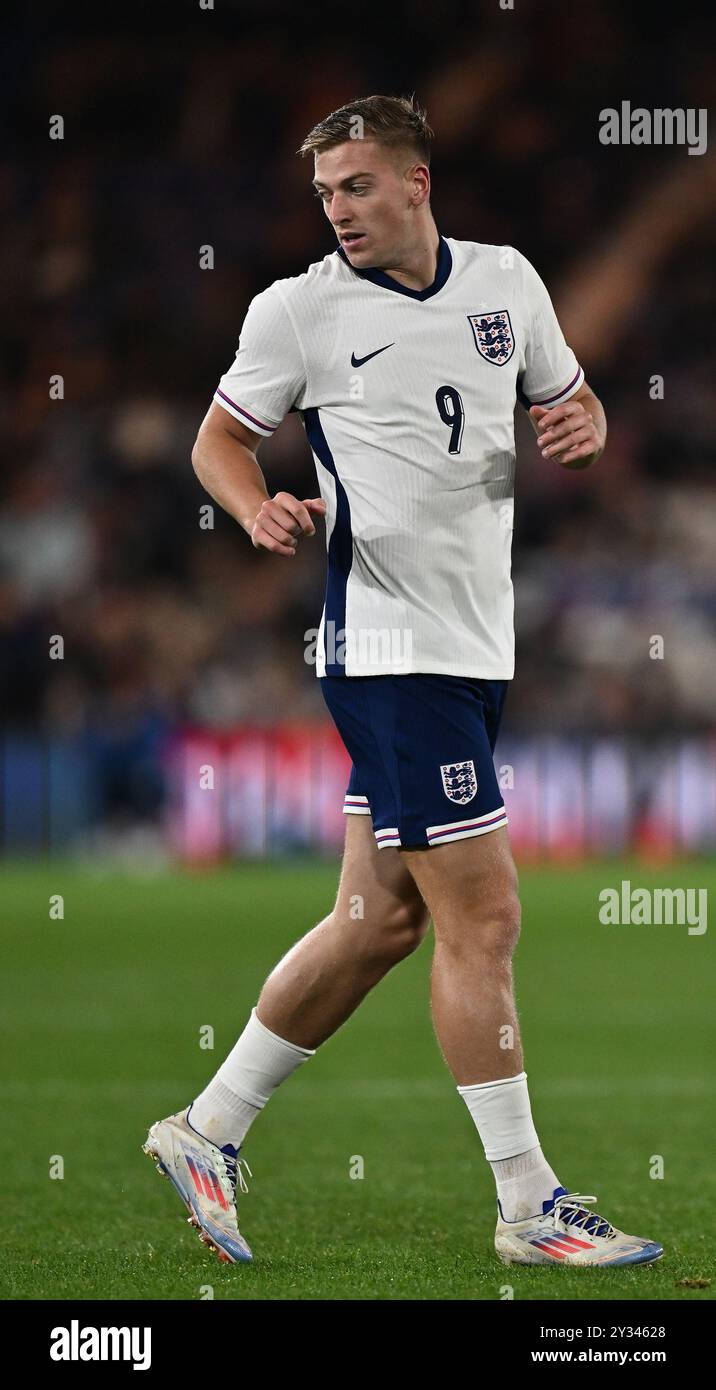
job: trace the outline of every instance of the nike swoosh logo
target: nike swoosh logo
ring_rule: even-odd
[[[357,358],[353,352],[350,360],[353,367],[359,367],[361,366],[372,358],[396,344],[392,343],[378,349],[363,357]]]

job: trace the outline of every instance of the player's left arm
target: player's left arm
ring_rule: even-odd
[[[538,444],[544,458],[553,458],[564,467],[578,469],[587,468],[599,458],[605,447],[607,429],[605,412],[601,403],[585,381],[578,391],[563,403],[548,409],[537,404],[530,407],[529,414],[538,437]]]

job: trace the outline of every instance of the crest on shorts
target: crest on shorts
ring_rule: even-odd
[[[467,316],[471,324],[477,349],[482,357],[498,366],[506,364],[514,353],[515,342],[509,312],[504,310],[487,313],[472,314]]]
[[[452,764],[440,765],[443,786],[446,797],[453,802],[463,805],[472,800],[477,791],[477,779],[474,762],[470,760]]]

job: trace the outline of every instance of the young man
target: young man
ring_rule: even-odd
[[[606,432],[605,415],[563,337],[547,292],[530,262],[514,250],[440,236],[430,208],[430,129],[421,110],[407,99],[373,96],[339,109],[310,131],[299,153],[315,155],[314,185],[340,246],[301,275],[277,281],[251,301],[234,363],[221,380],[192,452],[195,470],[208,491],[245,529],[256,546],[288,560],[324,515],[328,540],[328,578],[316,660],[324,697],[353,762],[346,798],[346,843],[336,906],[275,966],[232,1053],[193,1104],[151,1127],[145,1149],[174,1183],[203,1239],[228,1261],[252,1258],[237,1225],[236,1188],[246,1189],[239,1150],[250,1125],[275,1090],[339,1028],[383,975],[418,946],[432,917],[436,937],[430,998],[437,1039],[494,1169],[499,1203],[495,1246],[503,1262],[618,1265],[649,1262],[663,1254],[657,1243],[626,1235],[587,1208],[596,1198],[567,1191],[543,1155],[532,1119],[513,993],[511,960],[520,927],[517,881],[492,755],[514,659],[510,565],[515,454],[513,413],[516,397],[529,409],[544,459],[585,468],[602,454]],[[321,497],[302,501],[283,491],[270,497],[255,454],[291,408],[300,412],[315,459]],[[348,911],[354,893],[365,901],[362,921]]]

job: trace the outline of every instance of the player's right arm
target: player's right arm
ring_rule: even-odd
[[[235,419],[216,402],[212,402],[198,433],[192,453],[192,463],[197,476],[211,497],[231,515],[251,537],[253,545],[276,554],[290,556],[295,553],[301,535],[314,536],[315,528],[311,516],[325,514],[325,504],[321,498],[300,501],[287,492],[280,492],[270,498],[256,455],[262,436]]]
[[[294,325],[287,312],[283,299],[275,284],[252,299],[243,325],[235,361],[221,379],[213,401],[200,428],[192,453],[193,468],[206,490],[250,535],[254,546],[287,557],[294,555],[299,538],[316,534],[312,517],[325,515],[326,506],[321,498],[299,500],[285,491],[271,497],[255,454],[263,438],[271,436],[294,402],[300,398],[305,385],[305,363]]]

